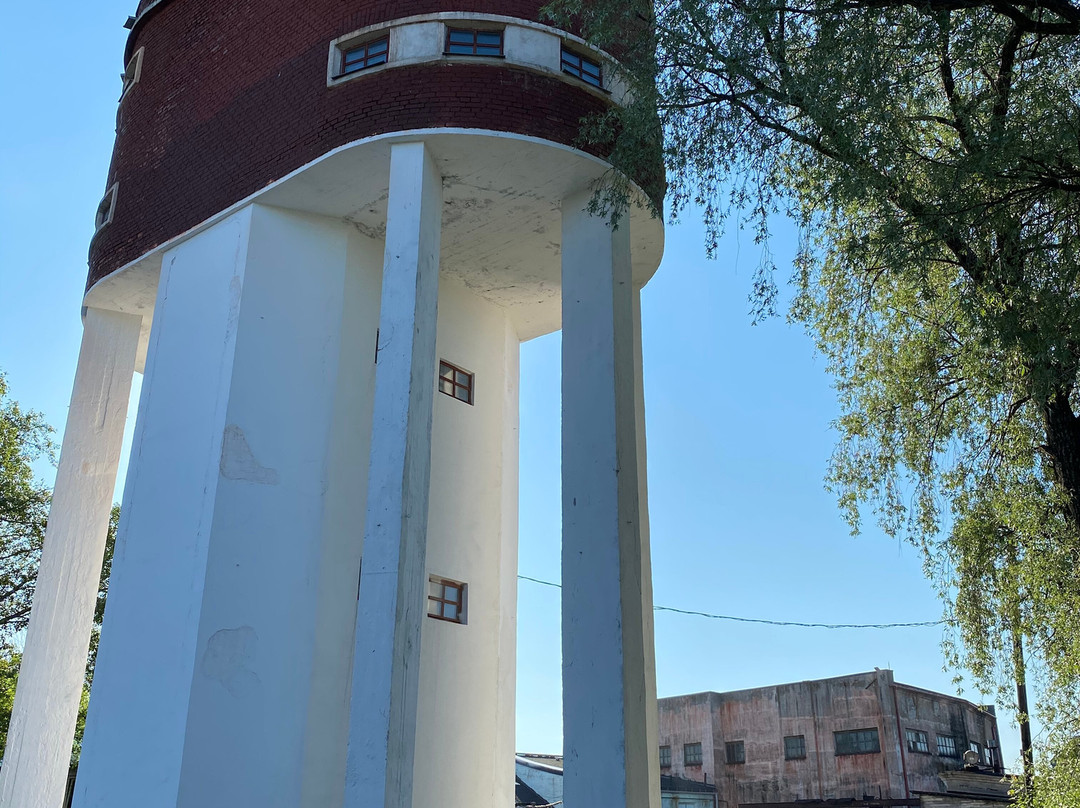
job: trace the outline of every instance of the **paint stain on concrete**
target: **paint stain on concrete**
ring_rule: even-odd
[[[251,626],[242,626],[234,629],[222,629],[211,636],[201,662],[201,668],[203,675],[220,683],[233,697],[240,698],[257,689],[260,683],[259,676],[249,667],[255,658],[259,639],[256,632]]]
[[[277,470],[261,465],[253,454],[242,429],[233,423],[225,427],[220,464],[220,473],[224,478],[266,485],[276,485],[280,482]]]

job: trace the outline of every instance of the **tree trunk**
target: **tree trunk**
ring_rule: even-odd
[[[1043,405],[1046,431],[1046,450],[1050,457],[1056,481],[1062,488],[1066,495],[1066,504],[1067,512],[1074,525],[1080,531],[1080,423],[1070,406],[1067,393],[1063,391]]]

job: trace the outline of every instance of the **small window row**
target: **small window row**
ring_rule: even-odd
[[[806,757],[805,738],[801,736],[788,736],[784,738],[784,748],[785,760],[801,759]],[[725,742],[725,763],[730,764],[744,764],[746,760],[745,742],[741,740]],[[689,766],[702,764],[702,751],[700,742],[683,744],[683,764]],[[672,764],[671,745],[660,745],[659,750],[660,767],[669,768]]]
[[[880,752],[880,740],[877,728],[862,729],[834,732],[835,754],[839,756],[876,753]],[[806,759],[805,735],[783,737],[784,760]],[[911,752],[929,753],[930,749],[927,732],[907,728],[906,733],[907,750]],[[742,764],[746,762],[745,742],[740,740],[725,743],[725,761],[729,764]],[[959,757],[959,746],[956,737],[938,735],[936,740],[937,754],[944,757]],[[702,765],[701,742],[683,744],[683,765]],[[969,750],[976,753],[981,763],[991,765],[989,749],[976,742],[969,742]],[[667,768],[672,765],[671,745],[661,745],[659,749],[660,766]]]
[[[908,752],[930,754],[930,746],[928,733],[924,731],[908,728],[905,732],[906,747]],[[936,735],[936,754],[942,757],[957,758],[961,756],[960,745],[956,737],[945,735]],[[968,751],[975,752],[980,763],[987,765],[991,764],[989,749],[973,741],[968,744]]]
[[[467,56],[499,58],[504,56],[504,30],[494,28],[457,28],[447,27],[444,51],[445,56]],[[388,63],[390,55],[390,33],[385,33],[378,37],[340,48],[340,62],[337,78]],[[564,45],[561,50],[561,68],[563,72],[597,88],[604,88],[604,79],[601,63]]]

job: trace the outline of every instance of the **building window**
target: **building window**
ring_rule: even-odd
[[[660,766],[666,768],[671,767],[672,764],[671,759],[671,747],[668,745],[663,745],[659,747],[659,756]]]
[[[797,736],[786,736],[784,739],[784,754],[786,760],[804,759],[806,756],[805,739],[803,735]]]
[[[603,86],[601,69],[600,64],[563,47],[561,58],[561,65],[563,72],[570,74],[598,88]]]
[[[497,57],[503,55],[503,32],[499,30],[481,30],[448,28],[445,53],[449,55],[467,55]]]
[[[939,735],[937,738],[937,751],[940,756],[950,757],[954,758],[958,756],[958,750],[955,737]]]
[[[847,755],[876,753],[880,752],[879,736],[877,728],[834,732],[835,748],[835,755]]]
[[[929,753],[929,749],[927,733],[922,731],[911,729],[906,729],[905,733],[908,751],[912,752]]]
[[[428,606],[428,616],[438,619],[461,624],[466,624],[466,604],[465,600],[466,584],[431,575],[429,579]]]
[[[745,763],[745,748],[743,740],[726,742],[725,746],[726,762],[729,764],[740,764]]]
[[[112,222],[115,210],[117,191],[118,186],[114,184],[106,193],[96,209],[95,216],[95,232]]]
[[[342,49],[341,70],[341,76],[379,65],[384,64],[388,61],[388,55],[389,35],[380,38]]]
[[[449,396],[471,405],[473,404],[474,374],[464,370],[443,360],[440,360],[439,377],[439,391]]]
[[[125,67],[125,72],[121,75],[122,83],[122,89],[120,100],[122,101],[129,91],[141,78],[141,71],[144,53],[144,48],[140,47],[131,58]]]
[[[699,742],[697,743],[684,744],[683,749],[684,756],[683,759],[685,765],[702,765],[702,744]]]

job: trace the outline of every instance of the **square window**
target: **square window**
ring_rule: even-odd
[[[938,755],[946,757],[958,757],[958,749],[956,739],[950,736],[943,736],[939,735],[937,738],[937,749]]]
[[[468,404],[473,405],[474,375],[464,370],[443,360],[440,360],[438,387],[440,392]]]
[[[911,729],[906,729],[905,734],[908,752],[929,753],[929,749],[927,733],[922,731]]]
[[[671,747],[668,745],[663,745],[659,747],[659,756],[660,766],[666,768],[670,767],[672,765],[671,758]]]
[[[834,732],[835,752],[836,756],[845,755],[876,753],[880,752],[879,736],[876,728]]]
[[[496,57],[503,56],[503,34],[502,30],[466,29],[448,28],[445,51],[449,55],[466,55]]]
[[[389,35],[366,42],[341,49],[341,75],[352,73],[371,67],[384,64],[388,61],[388,55]]]
[[[684,752],[684,765],[702,765],[702,746],[700,742],[696,743],[684,744],[683,750]]]
[[[600,64],[564,47],[561,56],[561,66],[563,71],[580,79],[596,87],[603,87],[602,73]]]
[[[727,742],[725,745],[726,763],[730,764],[741,764],[746,762],[744,741],[740,740],[739,741]]]
[[[784,754],[786,760],[804,759],[806,756],[805,737],[801,735],[797,736],[786,736],[784,739]]]
[[[428,616],[438,619],[461,624],[466,624],[466,603],[465,598],[466,584],[446,579],[432,575],[429,579],[428,602]]]

